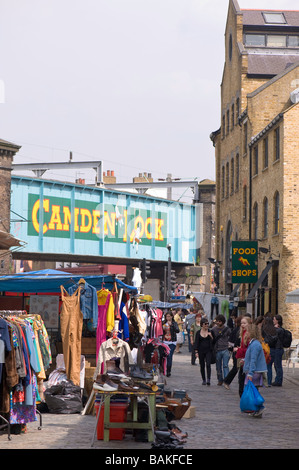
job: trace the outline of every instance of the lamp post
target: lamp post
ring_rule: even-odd
[[[167,301],[170,301],[171,297],[171,244],[168,244],[167,247],[169,253],[168,256],[168,264],[167,281]]]

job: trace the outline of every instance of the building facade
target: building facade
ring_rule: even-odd
[[[286,294],[299,286],[299,241],[296,221],[299,204],[298,183],[299,137],[299,11],[241,10],[236,0],[230,0],[225,33],[225,61],[221,86],[221,121],[219,129],[210,135],[215,148],[216,168],[216,257],[220,267],[219,289],[226,294],[238,294],[240,299],[247,302],[247,309],[255,316],[269,312],[284,315],[284,325],[299,336],[299,325],[298,306],[286,303]],[[256,240],[258,244],[258,280],[256,285],[245,284],[235,285],[232,281],[232,243],[236,240]]]
[[[0,140],[0,198],[1,202],[0,209],[0,231],[2,232],[0,238],[0,275],[10,274],[11,264],[11,254],[8,247],[16,245],[13,242],[8,244],[6,248],[2,249],[1,248],[3,244],[1,239],[5,234],[9,235],[10,231],[11,211],[11,176],[13,157],[19,151],[20,147],[14,144],[1,139]]]

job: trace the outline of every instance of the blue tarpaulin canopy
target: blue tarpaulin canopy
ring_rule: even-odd
[[[71,286],[78,283],[80,279],[84,279],[89,284],[99,290],[103,287],[109,290],[113,288],[115,281],[118,288],[135,295],[138,293],[137,288],[127,285],[115,277],[110,275],[81,275],[64,272],[56,270],[46,269],[45,270],[35,271],[3,276],[0,277],[0,292],[11,292],[34,293],[60,293],[61,289],[60,286],[63,285],[66,290]]]

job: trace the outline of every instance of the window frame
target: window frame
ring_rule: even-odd
[[[280,196],[278,191],[276,191],[274,195],[274,235],[278,235],[280,229],[279,224],[280,200]]]
[[[267,135],[263,140],[263,169],[267,169],[269,164],[269,139]]]
[[[258,175],[258,171],[259,155],[259,151],[258,144],[256,144],[253,149],[253,160],[254,164],[253,167],[253,176],[254,176]]]
[[[282,25],[287,24],[287,22],[285,16],[283,12],[269,12],[265,11],[267,12],[262,12],[265,24],[270,25]],[[280,16],[283,20],[284,21],[271,21],[267,20],[267,15],[272,15],[272,17],[276,16],[276,17]]]
[[[263,203],[263,238],[268,238],[269,230],[268,218],[269,208],[268,198],[266,197],[265,196]]]
[[[274,129],[274,162],[276,162],[280,160],[280,126],[279,126]]]

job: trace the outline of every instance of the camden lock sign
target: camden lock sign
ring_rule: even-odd
[[[39,216],[42,205],[43,213],[42,231],[43,236],[59,238],[70,238],[72,231],[75,238],[85,240],[97,240],[101,237],[110,242],[123,243],[128,241],[132,243],[137,243],[142,239],[142,245],[151,245],[151,240],[155,239],[155,245],[163,247],[167,245],[167,214],[163,211],[157,211],[155,218],[151,217],[151,212],[146,209],[139,209],[131,207],[119,206],[111,204],[105,204],[104,211],[99,203],[88,201],[76,200],[72,209],[70,199],[54,197],[44,197],[42,203],[38,195],[28,194],[28,207],[30,212],[28,228],[28,235],[38,236],[40,232],[40,218]]]
[[[258,272],[257,268],[258,260],[258,245],[257,241],[232,241],[232,283],[255,283],[258,278]]]

